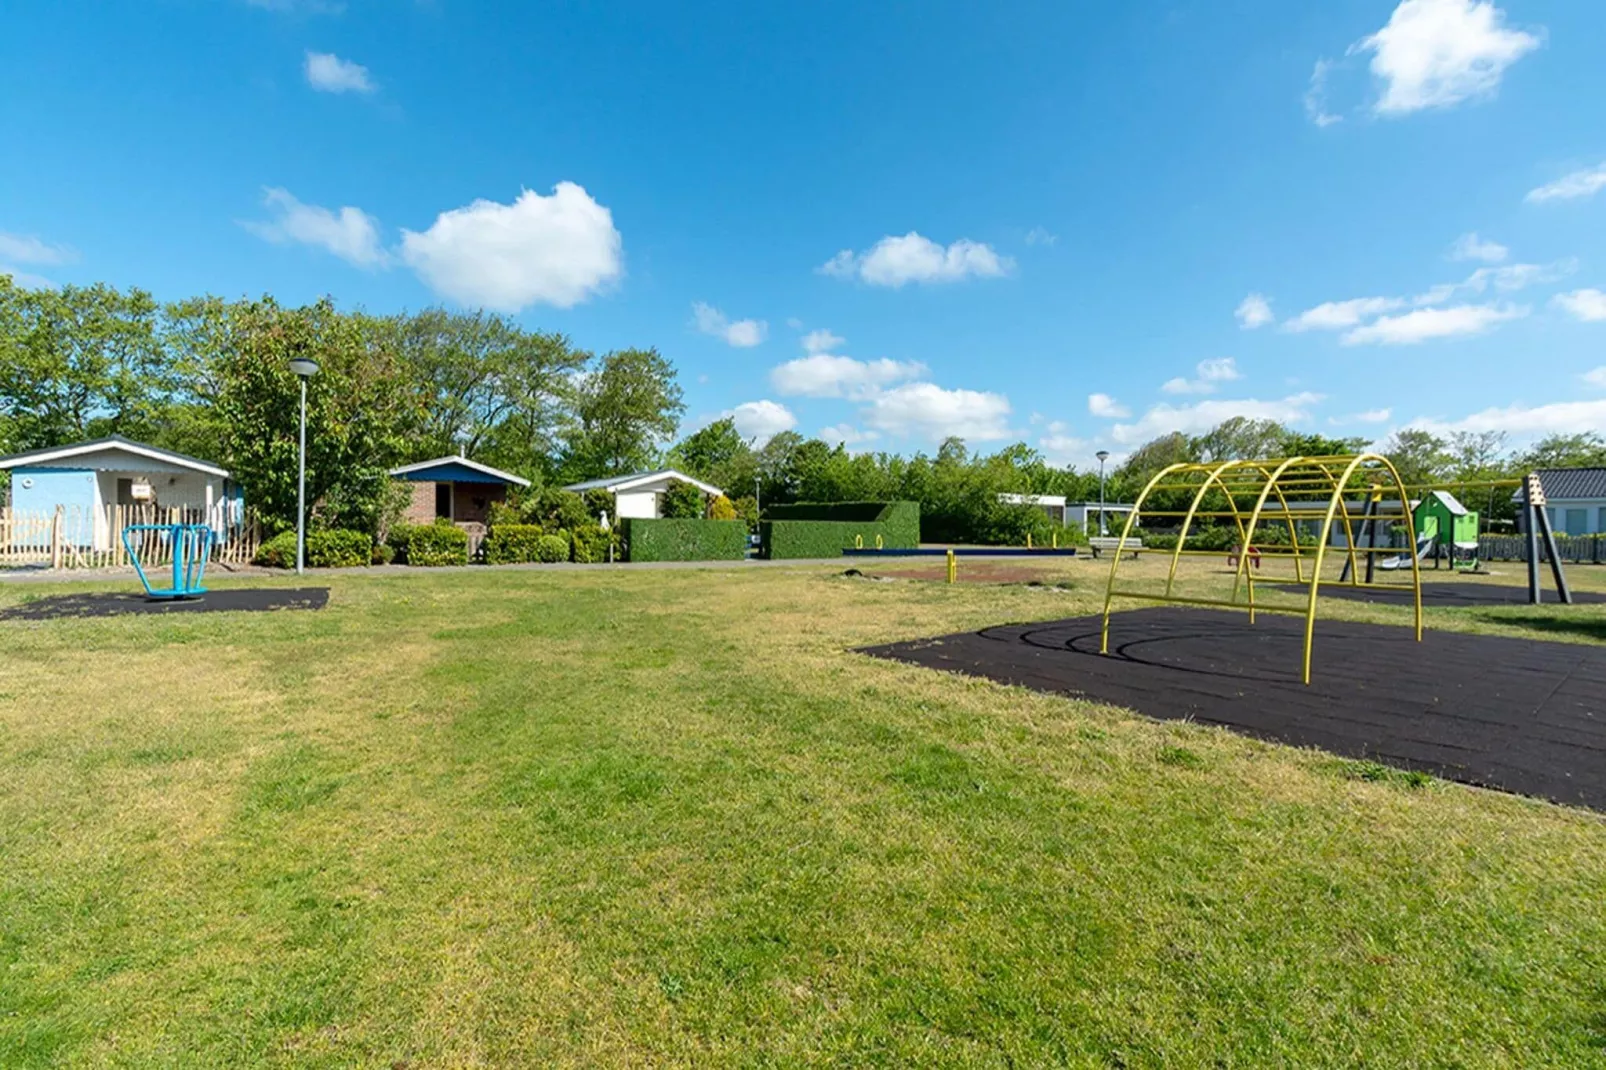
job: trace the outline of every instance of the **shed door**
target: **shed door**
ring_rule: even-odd
[[[452,519],[453,484],[449,482],[437,482],[435,486],[435,514],[437,518]]]

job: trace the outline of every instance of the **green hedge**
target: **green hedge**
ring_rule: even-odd
[[[544,563],[558,563],[568,561],[571,553],[571,542],[566,532],[543,534],[536,540],[535,549],[537,560]]]
[[[694,519],[651,519],[627,518],[623,523],[630,561],[742,560],[746,555],[748,534],[746,524],[739,520],[725,521]]]
[[[491,529],[483,544],[485,559],[488,564],[498,564],[532,562],[538,560],[537,545],[545,530],[540,525],[528,524],[499,524]]]
[[[416,525],[409,529],[405,539],[407,563],[413,566],[435,566],[466,565],[468,561],[468,536],[466,532],[449,524]]]
[[[878,535],[882,549],[911,549],[919,547],[920,527],[918,502],[893,502],[804,503],[772,507],[759,527],[764,555],[772,559],[818,558],[839,556],[842,550],[862,544],[864,548],[876,548]]]
[[[305,548],[305,562],[308,567],[322,568],[367,566],[372,562],[372,539],[364,532],[340,529],[327,529],[307,532]],[[277,568],[293,568],[295,564],[296,546],[296,532],[292,530],[280,533],[261,545],[254,559],[255,564]]]

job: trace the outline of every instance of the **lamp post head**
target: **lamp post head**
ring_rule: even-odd
[[[1096,452],[1095,456],[1101,465],[1106,461],[1110,455],[1108,451],[1104,450],[1100,450]]]
[[[317,374],[319,370],[319,365],[314,359],[306,357],[295,357],[288,362],[289,369],[295,374],[305,379]]]

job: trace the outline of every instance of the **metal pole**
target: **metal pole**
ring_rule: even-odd
[[[299,447],[296,573],[300,575],[304,573],[305,522],[306,427],[306,407],[307,385],[306,376],[300,376],[300,424]]]
[[[1099,524],[1100,537],[1107,536],[1107,530],[1105,518],[1105,459],[1101,456],[1100,461]]]

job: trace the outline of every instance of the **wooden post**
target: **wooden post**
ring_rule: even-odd
[[[1571,604],[1573,600],[1565,577],[1564,568],[1549,520],[1548,511],[1536,510],[1535,515],[1546,550],[1549,556],[1554,580],[1559,600],[1562,604]],[[1537,581],[1537,564],[1531,570],[1534,585]]]
[[[1530,473],[1522,483],[1522,516],[1525,532],[1528,572],[1529,603],[1535,605],[1542,604],[1542,589],[1540,583],[1538,516],[1543,512],[1544,498],[1536,473]]]
[[[52,517],[51,530],[51,569],[62,569],[62,535],[63,507],[58,504]]]

